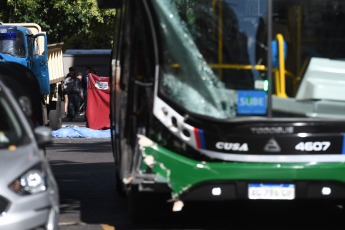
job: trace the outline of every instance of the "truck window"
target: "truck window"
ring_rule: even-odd
[[[41,38],[40,37],[36,37],[34,40],[34,55],[42,55],[44,51],[42,50],[40,50],[40,48],[39,43]]]
[[[6,54],[17,57],[24,57],[26,56],[25,39],[24,34],[20,31],[16,31],[15,33],[11,33],[11,35],[7,35],[3,33],[1,33],[0,40],[0,53]]]
[[[27,41],[28,39],[28,48],[29,56],[33,56],[34,48],[34,41],[33,37],[28,37]]]

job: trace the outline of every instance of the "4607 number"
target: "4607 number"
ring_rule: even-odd
[[[325,151],[330,147],[331,143],[328,141],[321,141],[319,142],[299,142],[295,147],[296,150],[303,151]]]

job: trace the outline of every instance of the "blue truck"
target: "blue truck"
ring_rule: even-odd
[[[42,31],[40,25],[33,23],[0,23],[0,62],[13,62],[21,64],[31,70],[34,74],[39,84],[41,98],[42,120],[40,121],[43,125],[47,125],[54,130],[59,129],[62,123],[62,115],[63,113],[61,104],[62,98],[62,85],[65,77],[62,56],[62,43],[56,44],[48,45],[46,33]]]

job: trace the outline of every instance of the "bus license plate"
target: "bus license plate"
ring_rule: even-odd
[[[249,184],[248,187],[248,198],[251,199],[276,200],[293,200],[295,197],[295,185],[293,184]]]

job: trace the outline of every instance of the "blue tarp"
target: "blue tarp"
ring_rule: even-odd
[[[84,127],[72,126],[74,127],[65,126],[67,127],[54,131],[52,131],[52,136],[56,138],[110,138],[111,136],[110,129],[104,130],[95,130],[88,128]]]

